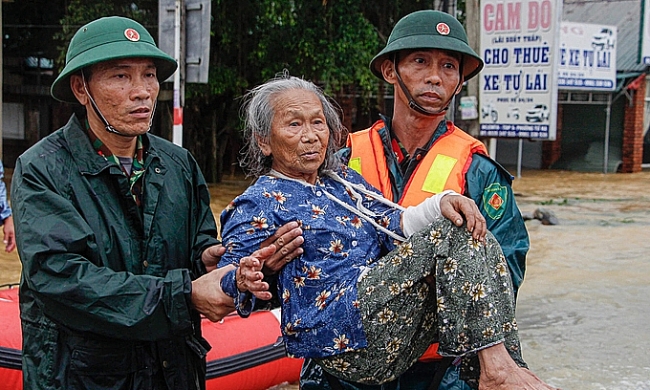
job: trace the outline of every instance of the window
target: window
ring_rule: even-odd
[[[2,138],[17,139],[21,140],[25,139],[24,105],[21,103],[8,103],[4,102],[2,106]]]

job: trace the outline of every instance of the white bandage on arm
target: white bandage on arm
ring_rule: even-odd
[[[443,216],[442,215],[440,205],[441,199],[446,195],[460,195],[452,190],[446,190],[424,200],[423,202],[416,206],[410,206],[402,213],[402,225],[404,234],[408,237],[427,226],[435,220]]]

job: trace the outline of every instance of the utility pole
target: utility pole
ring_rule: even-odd
[[[179,69],[174,73],[173,86],[173,143],[182,147],[183,129],[183,103],[180,97],[185,95],[180,93],[182,89],[181,80],[181,74],[184,74],[184,62],[182,61],[181,52],[182,31],[181,27],[183,0],[175,0],[174,11],[174,58],[179,65]]]
[[[159,0],[159,48],[177,60],[179,67],[173,76],[173,142],[182,147],[183,137],[183,114],[185,83],[208,83],[211,6],[210,0]]]

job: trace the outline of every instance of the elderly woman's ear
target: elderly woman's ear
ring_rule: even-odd
[[[270,143],[262,137],[256,136],[256,140],[258,145],[264,156],[271,156],[272,153]]]

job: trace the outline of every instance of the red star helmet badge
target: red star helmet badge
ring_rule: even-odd
[[[448,25],[446,23],[442,22],[441,22],[437,24],[436,29],[439,34],[443,35],[447,35],[450,33],[450,29]]]
[[[131,28],[127,28],[124,32],[125,37],[129,40],[135,42],[139,41],[140,39],[140,35],[135,29]]]

